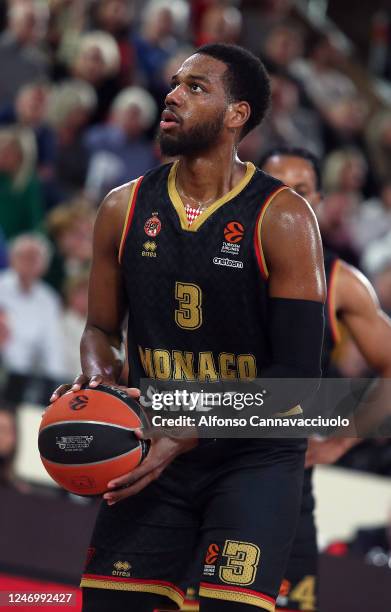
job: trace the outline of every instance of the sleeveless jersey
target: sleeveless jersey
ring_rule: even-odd
[[[120,257],[129,308],[128,345],[130,384],[136,387],[140,378],[147,377],[163,380],[197,380],[204,382],[238,379],[253,379],[272,362],[267,322],[267,269],[258,237],[264,213],[276,194],[287,188],[279,181],[248,164],[245,176],[231,191],[213,204],[189,226],[184,207],[175,186],[177,162],[154,169],[134,183],[120,249]]]

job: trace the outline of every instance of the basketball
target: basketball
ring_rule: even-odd
[[[107,490],[107,484],[110,480],[128,473],[138,466],[147,454],[149,444],[144,440],[139,440],[134,433],[135,429],[147,427],[147,421],[139,403],[121,390],[104,384],[94,388],[86,387],[77,392],[68,391],[46,409],[39,429],[38,446],[42,462],[49,475],[62,487],[70,492],[84,496],[101,494]]]

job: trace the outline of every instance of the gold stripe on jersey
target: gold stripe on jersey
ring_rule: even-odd
[[[80,587],[98,588],[116,590],[151,593],[164,596],[175,602],[180,608],[184,600],[184,593],[183,595],[175,588],[165,584],[153,583],[138,581],[130,582],[132,581],[112,581],[109,576],[107,579],[97,578],[83,577],[80,583]]]
[[[133,198],[136,187],[138,183],[141,179],[140,178],[130,182],[130,190],[126,214],[121,235],[121,237],[118,254],[118,259],[121,264],[121,262],[123,249],[126,238],[128,227],[128,222],[130,214],[134,204],[134,198]]]
[[[261,233],[263,220],[267,210],[269,206],[272,202],[276,196],[284,190],[288,189],[290,188],[286,186],[282,186],[271,194],[264,204],[263,203],[262,211],[258,219],[257,232],[258,243],[260,256],[261,257],[265,275],[268,279],[269,274],[266,262],[263,251],[262,244]]]
[[[254,175],[256,168],[251,162],[246,162],[247,169],[244,176],[234,188],[213,203],[204,211],[197,218],[190,226],[186,214],[184,204],[176,188],[176,177],[178,165],[178,161],[175,161],[171,168],[168,179],[168,192],[172,203],[178,215],[183,230],[194,232],[198,230],[206,220],[212,214],[225,203],[231,200],[239,194],[248,184]]]
[[[220,587],[220,585],[209,585],[202,583],[199,590],[200,597],[211,598],[221,600],[244,603],[256,607],[260,608],[269,612],[275,612],[275,604],[273,598],[264,597],[261,595],[246,589]]]

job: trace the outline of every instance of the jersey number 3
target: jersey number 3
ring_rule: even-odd
[[[202,292],[199,286],[194,284],[176,282],[175,287],[175,299],[178,300],[178,307],[175,311],[175,322],[180,328],[188,330],[194,330],[199,328],[202,324]]]

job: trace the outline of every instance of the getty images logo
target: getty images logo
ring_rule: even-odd
[[[244,266],[243,262],[234,260],[227,258],[214,257],[213,262],[216,265],[225,266],[233,268],[243,268]]]

